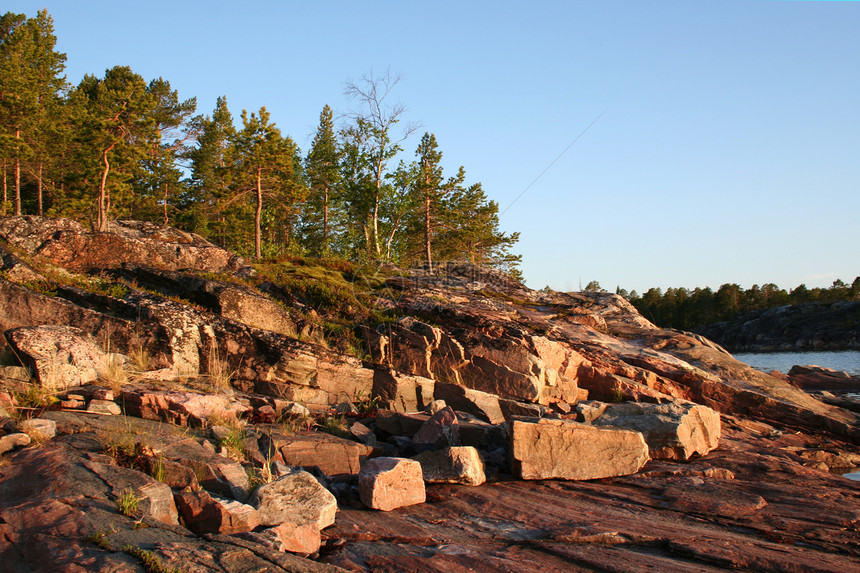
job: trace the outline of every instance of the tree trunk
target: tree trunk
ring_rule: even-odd
[[[99,186],[99,194],[97,204],[97,231],[102,232],[107,231],[107,217],[109,209],[109,200],[106,189],[106,184],[110,168],[108,157],[109,152],[111,151],[115,144],[112,144],[102,152],[102,158],[104,167]]]
[[[166,184],[164,185],[163,206],[163,221],[165,226],[169,224],[168,217],[168,185]]]
[[[6,214],[6,210],[8,199],[7,174],[7,163],[4,157],[2,170],[3,174],[3,199],[2,208],[0,211],[4,217]]]
[[[37,210],[39,217],[43,216],[43,185],[42,178],[43,166],[41,162],[39,164],[37,178]]]
[[[382,163],[377,161],[376,178],[376,190],[372,215],[372,230],[373,246],[378,259],[381,255],[381,249],[379,241],[379,228],[378,224],[379,214],[379,208],[382,180]]]
[[[324,188],[323,223],[324,221],[322,252],[323,256],[327,255],[329,250],[328,243],[328,236],[329,232],[328,228],[329,222],[328,223],[329,213],[329,190],[326,185]]]
[[[425,196],[424,206],[425,224],[425,247],[428,269],[428,271],[431,275],[433,272],[431,250],[431,200],[428,192]]]
[[[22,213],[21,208],[21,199],[20,176],[20,159],[19,155],[20,151],[18,147],[18,142],[16,141],[16,152],[14,176],[15,180],[14,191],[15,191],[14,202],[14,210],[16,216],[21,216]],[[16,130],[16,140],[20,139],[20,130]]]
[[[261,247],[261,223],[262,207],[261,166],[257,166],[256,183],[256,201],[255,224],[255,255],[258,260],[262,258]]]

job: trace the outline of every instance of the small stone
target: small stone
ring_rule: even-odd
[[[34,438],[34,434],[38,434],[41,438],[50,439],[56,436],[56,430],[57,426],[55,421],[42,418],[32,418],[21,423],[21,428],[23,432]]]
[[[19,447],[24,447],[30,444],[31,440],[30,436],[24,433],[13,433],[0,437],[0,455]]]
[[[274,408],[268,404],[262,406],[256,410],[255,414],[256,420],[260,423],[275,423],[277,420],[277,414]]]
[[[90,402],[87,408],[87,412],[106,415],[118,415],[122,413],[121,408],[115,402],[107,400],[93,399]]]
[[[460,446],[460,435],[457,417],[453,409],[447,406],[435,414],[426,422],[421,427],[418,432],[413,436],[413,444],[427,444],[439,447]]]
[[[459,446],[432,452],[425,452],[412,458],[420,463],[423,471],[424,481],[428,483],[454,483],[473,486],[482,485],[486,480],[483,461],[476,448],[469,446]]]
[[[361,442],[371,447],[376,447],[377,443],[377,439],[372,430],[361,422],[355,422],[350,428],[350,433]]]
[[[435,414],[446,407],[447,405],[445,401],[440,399],[432,401],[429,405],[426,410],[431,416]]]
[[[86,403],[84,401],[74,400],[70,400],[61,400],[59,404],[60,408],[65,409],[82,409]]]
[[[372,509],[387,511],[411,505],[425,503],[426,497],[423,474],[420,463],[414,460],[399,458],[381,457],[368,460],[359,474],[359,495],[363,504]]]

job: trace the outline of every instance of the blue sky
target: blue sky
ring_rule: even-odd
[[[280,128],[307,150],[324,104],[345,112],[344,81],[388,69],[404,77],[392,96],[407,107],[407,120],[422,122],[422,130],[406,143],[405,158],[412,157],[423,129],[436,134],[448,173],[463,165],[469,182],[479,181],[501,207],[503,229],[521,232],[522,268],[529,286],[573,290],[595,279],[607,290],[718,286],[724,283],[829,286],[837,277],[850,283],[860,272],[860,2],[694,1],[421,2],[397,1],[241,2],[176,0],[169,2],[7,0],[3,10],[33,14],[44,6],[53,15],[59,50],[68,54],[66,76],[75,84],[87,73],[101,75],[113,65],[128,65],[148,80],[162,75],[185,98],[197,96],[199,112],[211,113],[217,97],[225,94],[234,117],[265,105]],[[600,119],[517,200],[530,183],[599,115]]]

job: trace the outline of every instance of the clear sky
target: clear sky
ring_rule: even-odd
[[[407,120],[422,122],[422,130],[406,143],[405,158],[411,159],[423,130],[435,132],[448,174],[465,165],[468,182],[481,181],[487,194],[501,205],[503,230],[521,232],[522,268],[529,286],[573,290],[595,279],[605,288],[644,291],[651,287],[717,287],[723,283],[828,286],[838,277],[850,284],[860,270],[860,3],[738,0],[524,1],[238,1],[6,0],[1,10],[33,14],[45,6],[54,19],[59,50],[68,54],[66,73],[70,82],[125,64],[148,80],[164,76],[183,98],[197,97],[199,112],[210,114],[218,96],[225,94],[234,117],[265,105],[280,128],[307,151],[324,104],[342,112],[350,109],[343,93],[344,81],[388,69],[404,77],[392,96],[407,107]],[[567,151],[534,181],[569,146]]]

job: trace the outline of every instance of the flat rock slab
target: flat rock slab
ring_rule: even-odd
[[[648,447],[641,433],[629,430],[592,426],[564,420],[542,419],[520,419],[512,422],[512,444],[511,449],[514,473],[523,479],[554,479],[587,480],[632,474],[640,470],[649,459]]]
[[[369,446],[324,433],[308,432],[301,432],[294,434],[286,435],[272,434],[271,439],[271,448],[278,452],[287,465],[303,467],[317,467],[324,473],[330,476],[346,474],[357,474],[360,470],[362,462],[369,456],[372,450]]]

